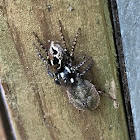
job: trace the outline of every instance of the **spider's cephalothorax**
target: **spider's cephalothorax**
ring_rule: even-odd
[[[68,51],[66,45],[66,44],[62,31],[62,26],[60,21],[59,20],[61,39],[62,37],[62,45],[63,47],[62,48],[59,42],[50,41],[50,46],[47,50],[41,42],[38,37],[35,33],[33,33],[36,39],[38,44],[43,48],[41,49],[45,49],[47,57],[46,58],[46,59],[41,55],[38,49],[37,45],[34,44],[35,47],[38,55],[42,60],[46,63],[48,72],[49,75],[54,78],[55,83],[56,83],[65,87],[69,98],[69,100],[74,106],[80,110],[84,110],[86,109],[93,110],[97,108],[99,104],[100,100],[99,93],[95,88],[93,84],[92,84],[88,81],[83,79],[83,75],[90,69],[93,63],[93,61],[91,57],[88,58],[83,60],[80,64],[76,65],[73,65],[74,55],[74,51],[79,33],[80,29],[78,29],[78,31],[74,39],[72,46],[71,52]],[[88,65],[83,71],[84,72],[79,72],[79,70],[88,60],[92,60],[91,61]]]
[[[67,64],[68,58],[66,52],[64,50],[59,43],[59,42],[50,41],[52,42],[51,43],[50,47],[48,51],[48,56],[47,60],[48,58],[48,63],[51,69],[52,72],[53,70],[55,74],[56,73],[60,71],[61,71],[61,69],[66,62]]]

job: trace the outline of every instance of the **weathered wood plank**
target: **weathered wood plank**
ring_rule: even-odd
[[[1,117],[1,113],[0,116],[0,140],[6,140],[6,138],[3,125]]]
[[[0,65],[1,71],[0,75],[2,79],[12,116],[13,122],[16,132],[17,138],[20,139],[43,140],[41,139],[53,140],[58,139],[62,140],[73,139],[77,140],[106,139],[111,139],[116,140],[120,139],[124,140],[128,139],[128,135],[126,121],[121,96],[120,87],[117,75],[117,70],[116,57],[113,40],[111,23],[109,18],[109,14],[106,1],[102,0],[88,1],[89,0],[82,1],[78,0],[74,1],[61,1],[53,0],[47,2],[43,0],[39,1],[27,0],[6,0],[1,5],[1,7],[4,17],[1,12],[0,21]],[[101,96],[101,103],[97,110],[92,112],[90,111],[78,112],[69,102],[64,90],[54,84],[53,80],[47,75],[45,67],[37,57],[32,46],[34,39],[31,33],[33,31],[37,32],[40,38],[47,44],[47,40],[60,40],[58,23],[58,19],[60,19],[64,27],[64,32],[68,46],[69,46],[78,28],[81,27],[82,31],[76,49],[76,58],[78,62],[79,58],[85,54],[92,56],[95,62],[92,70],[86,78],[96,85],[102,90],[110,94],[114,97],[116,97],[119,103],[119,109],[114,102],[105,96]],[[69,6],[73,6],[74,10],[70,11]],[[48,10],[47,4],[51,5],[51,9]]]

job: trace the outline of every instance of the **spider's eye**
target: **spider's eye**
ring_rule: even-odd
[[[57,51],[56,50],[52,48],[53,52],[53,54],[57,54]]]
[[[59,61],[55,56],[53,62],[54,66],[56,63],[57,65]]]

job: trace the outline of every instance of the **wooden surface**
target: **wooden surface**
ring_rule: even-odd
[[[6,138],[4,130],[3,123],[1,117],[1,113],[0,115],[0,140],[6,140]]]
[[[42,0],[38,1],[30,0],[5,0],[0,3],[0,75],[6,94],[7,100],[18,140],[97,140],[128,140],[128,134],[124,111],[123,105],[121,97],[120,87],[118,79],[116,57],[112,33],[112,29],[108,11],[107,1],[101,0],[90,1],[86,0],[65,1],[63,0],[59,1],[55,0],[47,1]],[[85,77],[100,89],[111,95],[118,100],[119,108],[117,104],[105,96],[101,96],[101,102],[97,110],[93,111],[77,111],[69,102],[65,90],[54,84],[54,81],[47,75],[46,68],[38,58],[32,45],[34,39],[31,33],[34,31],[38,33],[38,35],[46,45],[48,40],[60,40],[58,22],[59,18],[61,20],[64,28],[64,32],[68,47],[68,49],[78,28],[81,27],[81,32],[76,49],[76,59],[78,63],[81,57],[85,54],[93,57],[94,63],[93,69]],[[71,11],[69,8],[70,5],[75,9]],[[48,9],[47,3],[52,7]]]

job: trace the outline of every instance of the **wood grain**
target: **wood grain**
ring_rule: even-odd
[[[5,134],[3,125],[1,117],[1,113],[0,116],[0,140],[7,140]]]
[[[92,1],[84,0],[67,1],[61,0],[54,0],[48,1],[42,0],[38,1],[32,0],[6,0],[1,3],[0,22],[0,69],[1,67],[0,76],[2,79],[8,102],[10,108],[14,126],[18,140],[88,140],[128,140],[128,134],[120,87],[117,71],[116,55],[115,50],[112,32],[112,28],[106,0],[96,0]],[[97,110],[93,111],[77,111],[69,102],[65,90],[54,84],[54,81],[47,75],[46,68],[38,58],[32,45],[34,38],[31,33],[35,31],[46,46],[48,40],[60,40],[58,20],[60,19],[63,25],[65,36],[68,48],[70,48],[71,43],[79,27],[81,28],[81,33],[75,52],[76,61],[79,62],[83,55],[92,56],[94,60],[94,65],[92,70],[85,77],[100,89],[118,100],[119,108],[116,103],[111,100],[106,96],[101,96],[101,102]],[[72,6],[73,10],[68,9]],[[49,10],[47,5],[50,5]]]

